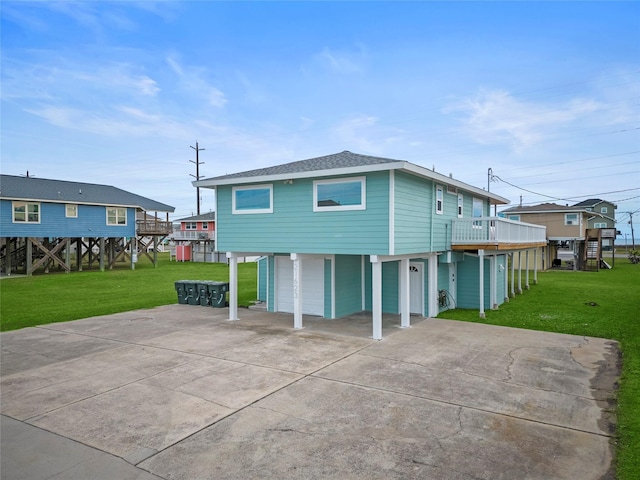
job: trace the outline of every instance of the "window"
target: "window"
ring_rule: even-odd
[[[607,223],[605,222],[603,223],[594,223],[594,228],[607,228]]]
[[[521,220],[521,216],[519,214],[517,215],[509,215],[508,218],[510,220],[519,221]]]
[[[578,223],[578,215],[579,214],[576,213],[572,214],[565,214],[565,225],[577,225]]]
[[[473,198],[472,217],[477,218],[483,217],[483,199]],[[482,228],[482,221],[474,221],[473,224],[474,228]]]
[[[185,222],[185,230],[197,230],[197,222]]]
[[[601,213],[605,214],[608,213],[608,208],[606,206],[602,206],[604,207],[601,207],[600,212]]]
[[[365,177],[329,180],[320,180],[314,181],[313,202],[313,211],[317,212],[322,211],[357,210],[362,210],[366,209],[366,186]]]
[[[462,194],[458,194],[457,199],[457,214],[459,218],[462,218],[463,216],[463,196]]]
[[[77,218],[78,216],[78,205],[68,204],[66,205],[65,206],[65,216],[68,218]]]
[[[40,223],[40,203],[17,202],[13,202],[13,222],[28,223]]]
[[[107,207],[106,211],[107,213],[107,225],[127,225],[127,208]]]
[[[443,187],[438,185],[437,187],[436,185],[436,214],[443,214]]]
[[[271,184],[267,185],[259,185],[240,187],[233,187],[232,192],[232,214],[238,214],[267,213],[273,213],[273,189]]]
[[[203,230],[207,230],[208,228],[209,223],[207,222],[202,222],[202,228]]]

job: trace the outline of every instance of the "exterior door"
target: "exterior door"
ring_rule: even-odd
[[[424,315],[424,263],[410,263],[409,269],[410,271],[410,313],[415,314]]]
[[[449,300],[450,304],[448,308],[453,309],[457,307],[457,262],[453,262],[449,264],[449,293],[450,297]]]
[[[308,258],[302,260],[302,313],[310,315],[324,316],[324,258]],[[289,313],[293,313],[294,309],[293,286],[293,261],[287,256],[276,256],[276,283],[275,287],[276,289],[276,311]]]

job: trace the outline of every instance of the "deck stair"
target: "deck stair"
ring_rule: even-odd
[[[602,260],[602,248],[601,229],[588,229],[586,233],[586,237],[583,262],[584,267],[583,269],[587,271],[599,271]]]

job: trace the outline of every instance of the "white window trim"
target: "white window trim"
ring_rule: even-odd
[[[313,212],[338,211],[343,211],[366,210],[366,176],[361,176],[359,177],[353,177],[334,179],[318,180],[314,180],[313,185]],[[317,189],[318,185],[334,184],[341,183],[354,183],[359,181],[361,184],[361,203],[357,205],[322,206],[317,205],[318,200],[317,197]]]
[[[123,227],[128,225],[128,209],[125,207],[108,207],[105,207],[106,223],[107,226],[116,227]],[[116,223],[109,223],[109,213],[108,213],[110,209],[115,209],[116,211]],[[125,223],[121,224],[117,222],[119,217],[117,213],[118,210],[124,210],[124,217]]]
[[[259,185],[255,185],[243,186],[232,187],[232,214],[254,214],[273,213],[273,184],[263,184]],[[236,191],[254,190],[258,189],[269,189],[269,208],[254,209],[246,210],[236,210]]]
[[[600,212],[601,213],[605,214],[608,213],[608,208],[606,206],[602,206],[604,207],[601,207]]]
[[[435,213],[441,216],[444,212],[444,187],[441,185],[436,185],[435,200]],[[440,208],[438,208],[438,200],[440,199]],[[441,193],[440,197],[439,197],[438,193]]]
[[[567,226],[574,226],[579,225],[579,215],[575,213],[566,213],[564,217],[564,225]],[[568,223],[568,215],[575,216],[575,223]]]
[[[68,218],[78,218],[78,205],[76,204],[65,204],[65,217]],[[75,207],[75,215],[71,215],[70,216],[68,208],[71,207]]]
[[[459,193],[458,192],[457,199],[457,213],[458,218],[463,218],[464,202],[464,198],[463,194]]]
[[[594,223],[594,228],[607,228],[607,223],[605,222],[598,222]]]
[[[12,223],[25,224],[41,224],[41,217],[42,213],[41,208],[41,204],[38,202],[21,202],[15,201],[17,202],[12,202]],[[20,206],[24,204],[25,210],[25,221],[15,221],[15,210],[16,206]],[[29,221],[29,217],[28,206],[31,205],[38,205],[38,221]]]
[[[510,220],[517,221],[521,221],[521,216],[518,214],[514,214],[512,215],[508,215],[508,219]]]

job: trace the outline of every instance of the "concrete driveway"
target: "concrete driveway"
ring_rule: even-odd
[[[385,317],[382,342],[370,340],[370,319],[362,314],[341,320],[305,319],[305,329],[294,331],[291,315],[242,310],[240,322],[228,322],[228,310],[184,305],[175,305],[1,333],[1,479],[287,479],[613,479],[613,423],[608,402],[620,372],[618,343],[609,340],[522,330],[445,320],[412,318],[413,327],[400,330],[396,316]]]

